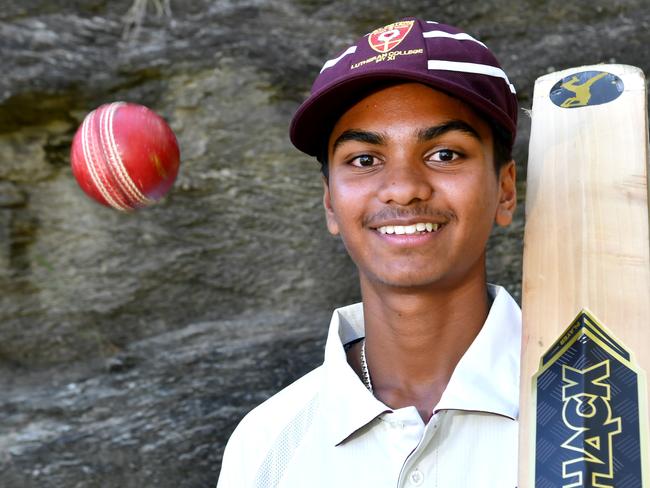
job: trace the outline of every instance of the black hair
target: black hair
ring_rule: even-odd
[[[328,140],[327,140],[320,144],[319,151],[316,156],[316,160],[320,163],[321,168],[321,172],[326,181],[329,179],[329,169],[328,146]]]
[[[501,168],[512,160],[512,148],[514,143],[512,133],[499,124],[489,121],[488,122],[492,130],[493,142],[493,156],[494,168],[497,174],[498,175]]]
[[[494,169],[497,175],[502,167],[506,165],[512,158],[512,149],[513,143],[511,133],[501,125],[486,119],[491,129],[493,138],[493,151]],[[321,166],[321,173],[327,181],[329,177],[328,151],[329,132],[328,136],[322,140],[316,157]]]

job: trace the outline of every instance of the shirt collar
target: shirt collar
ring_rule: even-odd
[[[521,338],[521,311],[507,291],[500,286],[488,285],[488,291],[494,300],[484,326],[459,362],[434,412],[447,409],[489,412],[516,419],[518,415],[519,381],[519,358]],[[347,361],[344,345],[364,336],[363,308],[361,302],[334,311],[330,324],[325,351],[323,392],[324,398],[323,406],[328,413],[329,425],[328,434],[333,445],[337,445],[381,414],[393,411],[378,400],[368,391]]]
[[[327,417],[330,423],[328,433],[332,444],[336,445],[342,442],[356,431],[383,413],[391,410],[371,394],[348,363],[344,345],[356,339],[364,337],[363,307],[361,302],[334,311],[330,324],[325,350],[325,356],[324,367],[325,371],[323,392],[325,396],[323,406],[328,413]]]
[[[460,410],[483,411],[498,414],[514,419],[518,418],[519,400],[519,385],[521,330],[521,312],[519,307],[506,290],[499,286],[488,285],[488,290],[493,300],[487,319],[479,333],[457,365],[443,394],[434,412],[441,410]]]

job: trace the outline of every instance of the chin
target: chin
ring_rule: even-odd
[[[422,289],[435,287],[441,283],[447,281],[444,276],[432,275],[423,276],[421,273],[407,273],[409,274],[398,275],[394,274],[386,275],[375,275],[365,281],[382,286],[400,289]]]

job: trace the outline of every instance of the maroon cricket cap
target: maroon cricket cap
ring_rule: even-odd
[[[314,157],[321,151],[323,142],[340,116],[350,107],[382,82],[411,81],[423,83],[457,98],[468,104],[484,117],[502,126],[515,139],[517,120],[517,102],[515,90],[493,54],[484,44],[453,26],[412,18],[407,18],[375,30],[363,37],[336,57],[326,62],[312,87],[310,95],[298,109],[293,118],[290,129],[290,139],[298,149]]]

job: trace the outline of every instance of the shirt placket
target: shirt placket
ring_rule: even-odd
[[[437,472],[437,459],[434,457],[427,461],[434,464],[426,469],[420,469],[419,465],[423,454],[427,452],[427,448],[430,444],[439,428],[440,423],[446,412],[441,410],[433,415],[425,427],[420,441],[414,450],[407,457],[402,467],[398,481],[397,488],[410,488],[424,486],[431,488],[437,486],[436,481],[426,479],[426,473],[433,473]]]

